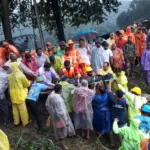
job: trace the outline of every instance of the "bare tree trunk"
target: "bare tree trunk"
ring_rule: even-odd
[[[65,41],[65,37],[63,25],[61,17],[61,13],[59,4],[59,0],[52,0],[52,11],[53,9],[54,16],[56,23],[58,33],[57,34],[59,41]]]
[[[10,23],[9,14],[9,5],[8,0],[3,0],[1,1],[2,5],[3,15],[2,19],[2,23],[4,35],[6,40],[12,41],[12,36]]]

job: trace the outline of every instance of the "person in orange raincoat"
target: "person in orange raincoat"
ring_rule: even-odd
[[[121,49],[122,50],[124,46],[124,45],[126,42],[126,41],[123,37],[122,33],[119,33],[119,38],[115,41],[117,48]]]
[[[3,41],[3,47],[7,50],[6,53],[8,57],[10,53],[12,53],[16,54],[17,58],[18,56],[19,58],[20,54],[15,46],[11,45],[9,42],[5,41]]]
[[[136,45],[136,54],[138,62],[139,65],[140,63],[140,59],[145,48],[145,42],[146,40],[144,34],[142,33],[142,29],[139,27],[137,30],[136,35],[135,33]]]
[[[84,76],[82,77],[88,77],[88,75],[86,71],[86,68],[90,66],[91,65],[89,65],[86,63],[82,61],[79,63],[78,69],[78,73],[82,76],[80,77]]]
[[[16,54],[16,55],[18,58],[20,54],[19,53],[17,49],[12,45],[5,41],[3,43],[3,47],[0,47],[0,67],[2,67],[5,63],[7,61],[7,57],[8,58],[10,53],[12,53]]]
[[[132,37],[132,42],[136,43],[135,42],[135,37],[134,32],[133,34],[130,26],[129,25],[126,29],[126,31],[124,35],[125,40],[127,41],[129,35],[130,36]]]
[[[52,53],[52,44],[49,42],[47,42],[46,47],[47,48],[45,52],[46,57],[47,56],[50,56]]]
[[[68,46],[70,51],[70,55],[74,56],[74,59],[77,60],[78,60],[78,63],[81,59],[81,56],[80,55],[76,48],[74,46],[74,42],[71,40],[68,41]]]

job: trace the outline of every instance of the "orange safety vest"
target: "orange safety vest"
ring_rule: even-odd
[[[68,77],[74,78],[76,75],[73,67],[71,67],[69,71],[65,68],[62,69],[62,71],[63,75],[70,76]]]

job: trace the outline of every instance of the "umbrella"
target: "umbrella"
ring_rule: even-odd
[[[73,34],[72,39],[75,40],[79,40],[81,38],[88,40],[93,39],[99,35],[99,33],[94,30],[83,30],[85,31],[81,31],[75,34]]]

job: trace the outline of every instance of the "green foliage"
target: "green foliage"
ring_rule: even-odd
[[[15,147],[15,150],[57,150],[57,148],[53,142],[52,140],[48,139],[48,137],[46,136],[42,138],[40,138],[36,140],[31,142],[32,141],[24,140],[27,138],[24,138],[23,133],[18,137]]]
[[[130,7],[125,13],[125,11],[120,14],[117,19],[117,23],[120,28],[124,28],[126,26],[134,23],[137,22],[145,20],[150,20],[150,8],[149,10],[150,6],[150,0],[133,0],[130,5]]]

